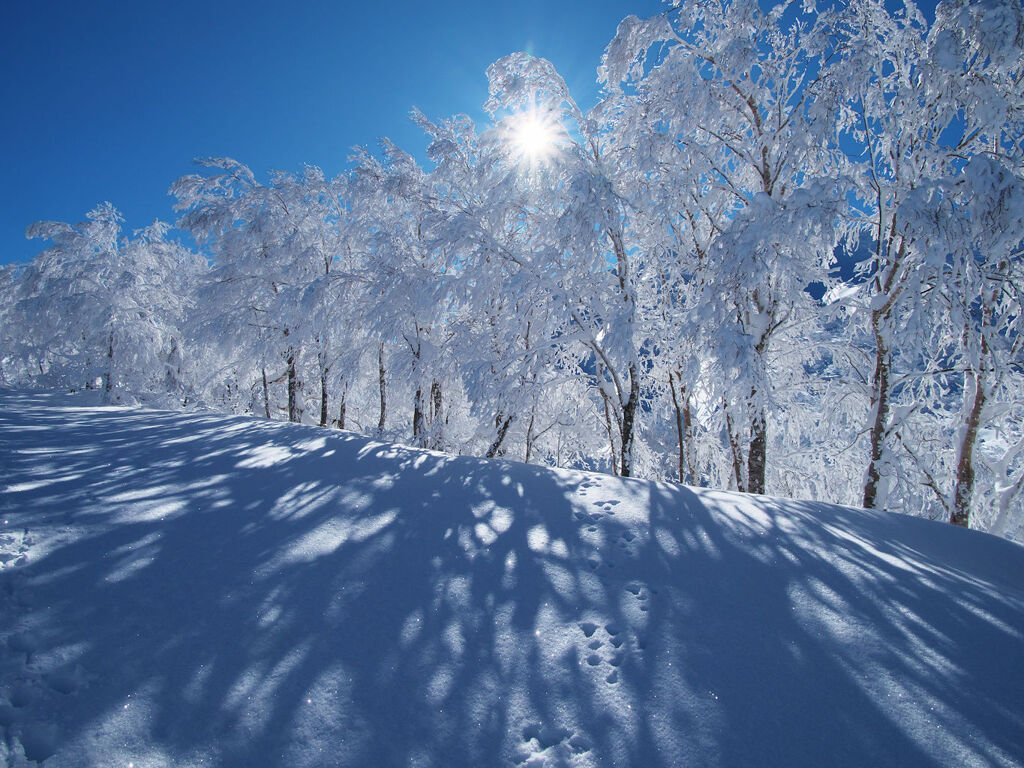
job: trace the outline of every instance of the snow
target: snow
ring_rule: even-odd
[[[0,766],[339,766],[793,766],[1024,765],[1024,548],[989,535],[898,515],[711,491],[420,451],[317,428],[210,414],[100,407],[86,395],[0,392]]]

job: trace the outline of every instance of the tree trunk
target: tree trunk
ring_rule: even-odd
[[[953,503],[950,520],[952,524],[969,528],[970,511],[975,479],[973,452],[977,438],[982,412],[986,399],[985,384],[980,374],[970,373],[964,375],[973,379],[973,400],[963,432],[957,467]],[[965,382],[965,395],[970,391]]]
[[[287,362],[288,409],[289,422],[298,423],[301,418],[298,406],[297,398],[299,385],[296,372],[294,355],[293,351],[289,351]]]
[[[264,399],[265,415],[267,419],[271,418],[270,404],[269,399],[269,386],[265,366],[261,368],[263,397]]]
[[[105,379],[105,399],[109,397],[112,387],[113,361],[114,354],[113,341],[113,333],[111,332],[108,338],[107,369]]]
[[[770,332],[763,332],[755,348],[757,359],[758,382],[751,390],[749,397],[751,415],[747,462],[746,492],[764,495],[766,486],[767,452],[767,434],[766,411],[762,395],[768,390],[766,373],[767,366],[765,361],[770,339]],[[760,308],[760,301],[756,290],[753,297]]]
[[[621,439],[621,477],[631,477],[633,470],[633,454],[635,431],[635,418],[639,397],[639,386],[635,364],[631,363],[628,370],[630,378],[630,393],[627,402],[623,404],[622,413],[622,421],[620,429]]]
[[[530,463],[532,453],[534,438],[533,431],[535,420],[535,414],[536,408],[534,405],[531,409],[531,413],[530,418],[526,432],[525,444],[524,463]]]
[[[444,424],[442,415],[443,409],[442,389],[440,383],[434,378],[431,385],[430,419],[431,433],[432,433],[429,446],[431,449],[438,450],[442,448],[443,442],[443,430]]]
[[[328,424],[328,399],[327,382],[329,369],[324,366],[321,370],[320,380],[321,388],[320,426],[325,428]]]
[[[686,460],[688,476],[690,485],[698,485],[692,441],[693,427],[689,392],[686,392],[686,396],[684,400],[683,417],[683,432],[687,447],[686,454]]]
[[[739,440],[735,433],[731,416],[729,412],[727,402],[723,401],[723,408],[725,416],[728,436],[730,446],[734,476],[736,483],[737,490],[741,492],[746,492],[746,484],[743,475],[743,458]]]
[[[682,384],[681,377],[678,373],[674,374],[670,371],[669,376],[670,392],[672,397],[675,413],[675,421],[678,445],[678,479],[681,484],[686,484],[689,476],[689,482],[693,485],[695,476],[688,450],[691,428],[690,397],[686,387]],[[677,397],[676,386],[677,379],[679,383],[679,393]]]
[[[873,421],[870,433],[870,459],[866,474],[862,506],[870,509],[876,506],[879,484],[881,479],[880,470],[890,404],[890,382],[891,364],[889,349],[882,336],[878,318],[872,318],[876,343],[876,362],[872,385],[872,397]]]
[[[442,412],[442,407],[443,403],[442,396],[442,391],[440,383],[436,379],[432,381],[431,390],[432,409],[431,416],[432,421],[440,421]]]
[[[380,344],[378,357],[379,367],[379,382],[380,404],[378,427],[378,434],[382,434],[385,428],[386,414],[386,371],[384,365],[384,343]]]
[[[342,393],[340,401],[339,414],[337,425],[337,429],[345,429],[347,402],[347,384]]]
[[[611,462],[613,474],[618,474],[620,466],[619,463],[619,457],[615,446],[614,433],[612,428],[609,399],[603,388],[600,390],[604,404],[605,420],[605,424],[611,452]]]
[[[747,492],[757,494],[765,494],[766,456],[767,437],[766,432],[766,418],[763,410],[759,408],[752,420],[751,433],[748,456],[747,481]]]
[[[489,448],[486,454],[486,458],[493,458],[497,455],[506,436],[513,418],[511,415],[506,417],[500,410],[495,417],[495,424],[497,431],[496,438]]]
[[[425,433],[424,416],[422,405],[423,397],[421,386],[417,386],[415,392],[414,399],[413,422],[413,437],[414,443],[420,447],[426,447],[424,433]]]

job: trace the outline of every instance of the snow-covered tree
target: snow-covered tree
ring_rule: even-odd
[[[698,284],[701,292],[685,301],[714,329],[717,362],[727,385],[718,395],[732,411],[729,421],[746,423],[746,440],[728,426],[738,487],[758,493],[765,492],[769,416],[773,403],[773,346],[811,304],[804,290],[813,281],[826,281],[836,235],[837,192],[821,182],[835,173],[835,158],[828,140],[833,89],[822,73],[824,65],[836,54],[829,14],[801,12],[794,4],[782,4],[765,14],[755,2],[688,2],[649,19],[626,18],[606,51],[600,75],[611,90],[602,109],[625,167],[633,166],[634,187],[652,187],[651,199],[670,203],[663,211],[662,233],[672,233],[670,244],[660,248],[683,262],[673,269],[677,285]],[[691,391],[702,366],[690,364],[680,391]],[[678,189],[668,202],[662,189]]]
[[[645,338],[638,319],[642,258],[629,238],[630,203],[613,182],[612,162],[595,122],[584,116],[551,62],[524,54],[513,54],[492,64],[488,71],[491,95],[486,107],[491,114],[502,116],[499,127],[522,156],[526,171],[536,176],[536,204],[531,206],[532,226],[543,227],[545,289],[567,325],[562,342],[575,342],[587,356],[585,368],[602,405],[613,469],[624,477],[635,473],[634,454],[642,389]]]
[[[175,208],[183,213],[179,224],[212,253],[213,275],[202,296],[206,314],[201,324],[208,343],[225,345],[225,357],[228,362],[212,380],[241,365],[240,374],[251,380],[265,416],[272,417],[271,385],[286,384],[288,420],[300,422],[304,408],[302,373],[303,356],[309,357],[319,384],[321,422],[327,410],[326,387],[337,344],[346,330],[335,314],[335,304],[344,297],[333,295],[347,281],[331,273],[336,263],[352,254],[344,219],[348,211],[338,184],[327,181],[318,169],[308,168],[302,177],[276,172],[267,185],[259,183],[250,169],[235,160],[220,158],[200,162],[219,171],[208,175],[194,174],[181,177],[170,189],[179,200]]]
[[[1009,268],[1021,238],[1009,211],[1000,211],[1006,183],[993,183],[1000,172],[972,158],[987,156],[1012,178],[1020,167],[1022,22],[1019,3],[941,3],[932,26],[911,2],[895,15],[880,2],[865,0],[850,6],[845,19],[845,58],[834,67],[847,88],[839,123],[843,143],[856,165],[856,206],[873,253],[861,265],[861,290],[849,294],[850,304],[861,314],[869,330],[872,365],[869,380],[869,457],[862,501],[865,506],[921,508],[913,488],[929,485],[952,517],[965,524],[973,480],[972,458],[985,396],[980,367],[991,317],[984,296],[993,296],[986,281]],[[963,398],[954,482],[948,469],[929,468],[912,447],[923,439],[910,433],[912,413],[919,425],[943,406],[931,377],[964,364]],[[978,226],[993,216],[1001,219],[991,232]],[[961,193],[971,187],[972,203]],[[935,333],[948,325],[952,335]]]
[[[164,223],[123,236],[120,213],[105,203],[78,224],[37,222],[28,233],[52,242],[32,263],[0,269],[0,383],[101,387],[108,398],[136,397],[235,409],[361,431],[430,448],[850,503],[937,517],[1011,536],[1024,536],[1024,295],[1024,13],[1016,0],[941,1],[932,22],[909,0],[897,8],[880,0],[838,3],[687,0],[647,19],[625,18],[597,71],[605,92],[595,108],[584,114],[552,63],[521,52],[501,58],[488,69],[490,124],[411,115],[426,135],[426,163],[384,139],[379,155],[358,148],[351,169],[332,179],[312,165],[298,173],[274,172],[264,182],[237,160],[213,159],[172,185],[182,226],[200,244],[201,256],[181,246]]]
[[[447,243],[431,241],[427,222],[436,204],[428,176],[409,154],[385,139],[383,161],[364,150],[357,155],[356,187],[359,191],[358,216],[369,237],[365,277],[369,285],[364,321],[373,329],[377,344],[389,347],[392,353],[391,382],[400,370],[412,391],[411,431],[413,443],[426,447],[440,448],[446,445],[445,429],[447,409],[445,401],[446,382],[450,382],[453,365],[451,344],[456,320],[456,309],[450,289],[452,252]],[[381,362],[381,410],[384,414],[384,366]]]
[[[167,237],[169,226],[159,221],[129,238],[121,238],[122,216],[111,204],[105,203],[93,209],[82,223],[38,222],[28,227],[27,236],[48,239],[53,243],[20,271],[8,289],[8,311],[4,328],[10,349],[20,358],[21,370],[14,375],[53,385],[93,387],[98,381],[106,398],[168,396],[175,399],[188,398],[191,384],[183,326],[193,283],[206,267],[200,257]]]

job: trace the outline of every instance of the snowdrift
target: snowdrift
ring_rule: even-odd
[[[77,396],[5,392],[0,404],[0,764],[61,766],[643,766],[1009,766],[1024,762],[1024,548],[991,536],[880,512],[739,495],[412,450],[337,432],[243,418],[102,407]]]

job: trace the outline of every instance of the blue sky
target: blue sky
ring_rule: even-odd
[[[344,169],[352,145],[372,144],[383,135],[421,156],[424,138],[406,117],[414,105],[435,119],[463,111],[482,121],[488,63],[512,51],[524,50],[553,61],[585,109],[597,99],[596,66],[620,19],[631,13],[648,17],[663,7],[658,0],[533,0],[429,3],[398,0],[380,4],[360,2],[268,2],[264,0],[150,1],[12,0],[0,6],[0,144],[5,152],[0,168],[0,263],[29,260],[45,243],[24,239],[25,226],[40,218],[77,222],[96,204],[107,199],[124,212],[128,229],[175,218],[166,191],[175,178],[193,171],[193,157],[227,155],[244,162],[261,175],[272,169],[297,170],[305,163],[316,164],[332,175]]]

